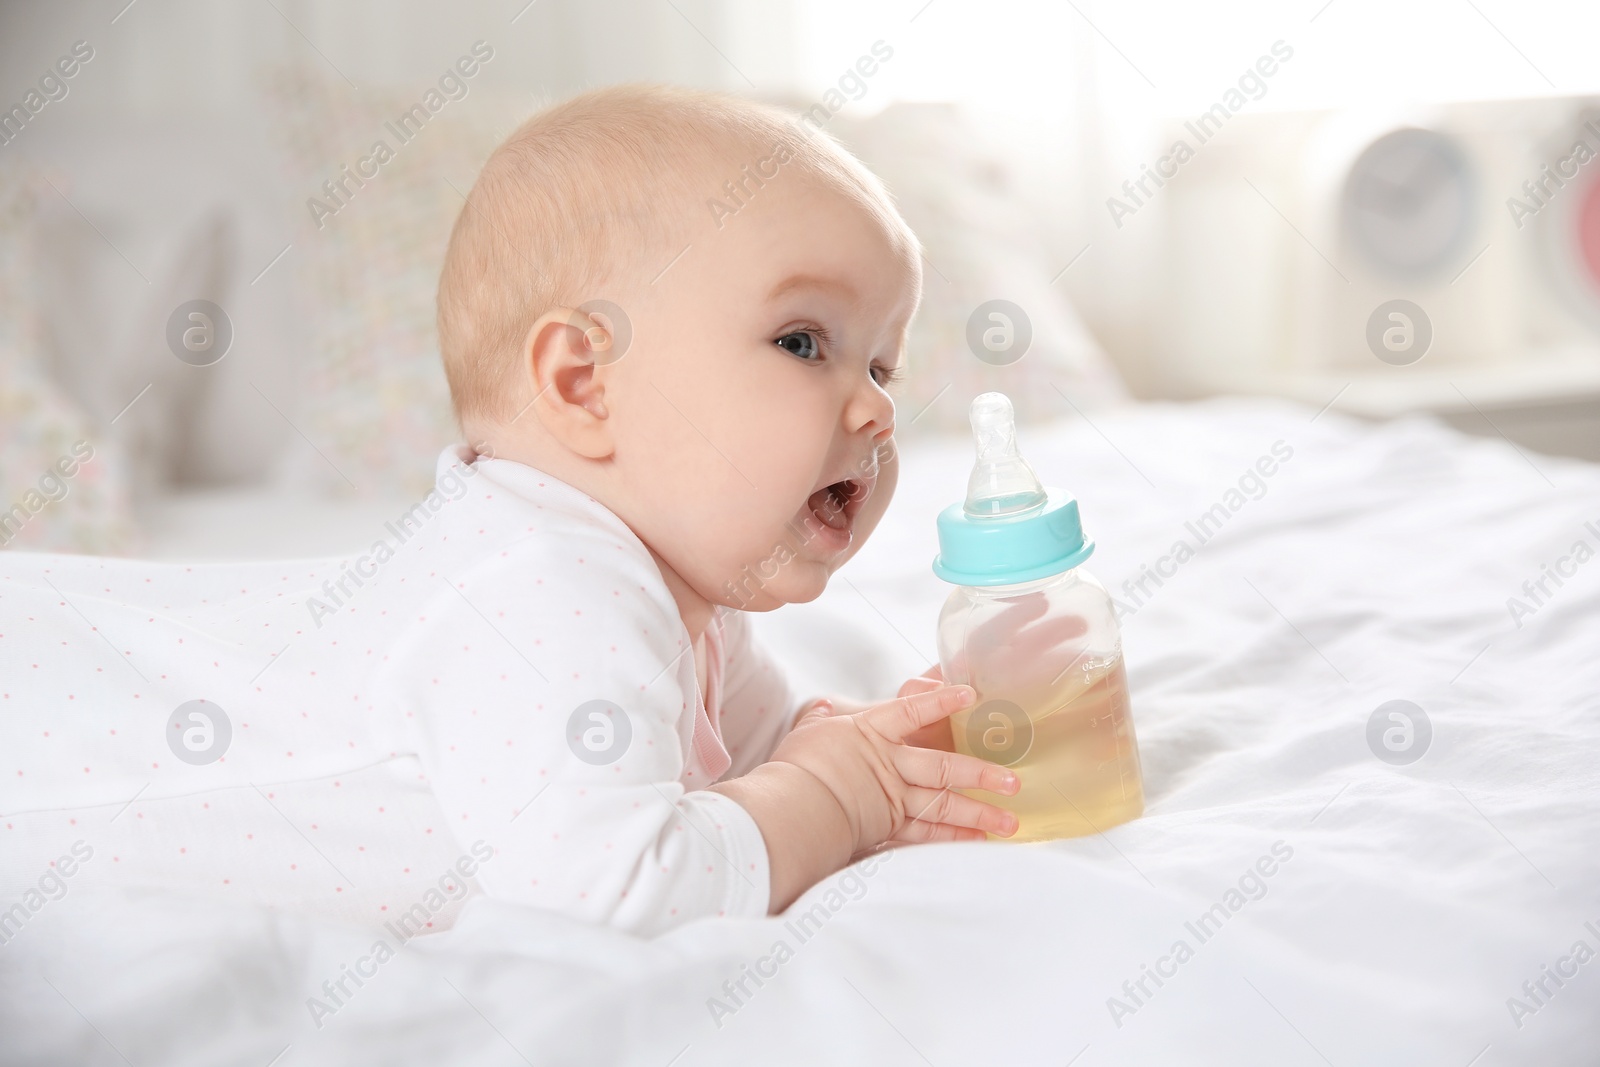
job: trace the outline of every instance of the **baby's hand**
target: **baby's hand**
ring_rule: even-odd
[[[773,752],[771,760],[799,766],[819,779],[833,795],[846,816],[854,841],[852,855],[887,841],[908,843],[983,839],[986,831],[1006,837],[1018,828],[1013,813],[952,791],[976,788],[1003,795],[1014,795],[1020,786],[1014,773],[992,762],[951,752],[917,747],[907,743],[919,731],[943,720],[975,698],[969,686],[936,686],[926,691],[877,704],[858,712],[839,714],[823,703],[804,714]]]
[[[955,751],[949,719],[946,717],[913,731],[902,739],[902,743],[917,748],[927,748],[950,752]],[[940,666],[936,663],[920,676],[909,679],[900,686],[897,697],[908,697],[940,688],[944,684]],[[795,723],[820,706],[825,705],[851,712],[858,712],[866,709],[869,705],[839,698],[822,697],[808,702],[796,713]]]
[[[965,650],[957,653],[956,673],[982,685],[987,680],[1005,679],[1005,688],[1018,689],[1053,686],[1089,652],[1090,646],[1083,640],[1090,630],[1088,620],[1075,615],[1048,615],[1049,598],[1037,593],[1017,598],[1007,608],[978,626],[968,637]],[[981,668],[982,675],[974,677],[973,666],[963,660],[969,650]]]

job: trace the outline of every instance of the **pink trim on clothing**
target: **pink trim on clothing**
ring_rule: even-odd
[[[725,640],[721,608],[714,610],[712,618],[705,631],[707,658],[707,684],[705,693],[699,693],[697,683],[697,704],[692,745],[711,782],[720,778],[731,765],[732,760],[721,738],[720,727]]]

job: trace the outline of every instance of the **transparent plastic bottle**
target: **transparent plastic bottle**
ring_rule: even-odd
[[[974,706],[950,716],[956,750],[1011,767],[1022,786],[1013,798],[975,792],[974,796],[1016,812],[1020,827],[1010,840],[1036,840],[1090,834],[1135,818],[1143,812],[1142,776],[1127,691],[1119,629],[1109,594],[1082,565],[1095,546],[1083,533],[1076,500],[1057,489],[1046,489],[1017,451],[1012,404],[1002,393],[986,393],[975,399],[970,412],[978,453],[965,502],[948,507],[938,518],[940,553],[934,564],[936,575],[955,584],[938,621],[938,648],[942,675],[949,684],[970,684],[978,693]]]

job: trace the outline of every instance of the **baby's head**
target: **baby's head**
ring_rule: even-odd
[[[528,463],[576,486],[615,512],[653,552],[681,603],[685,587],[708,602],[759,610],[813,599],[875,525],[893,489],[893,403],[884,387],[903,372],[905,334],[921,293],[920,249],[877,179],[829,138],[772,109],[717,95],[663,88],[614,88],[586,94],[533,117],[489,158],[453,230],[439,289],[439,333],[456,412],[468,440],[494,455]]]

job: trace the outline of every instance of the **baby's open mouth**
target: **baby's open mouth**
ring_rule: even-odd
[[[862,474],[863,464],[852,467],[852,475],[829,483],[813,491],[807,499],[807,510],[821,525],[820,529],[814,528],[813,543],[831,555],[848,548],[853,539],[853,522],[874,490],[878,474],[877,466],[874,462],[866,472]]]
[[[865,483],[852,479],[843,479],[815,491],[807,500],[813,514],[830,528],[843,531],[849,528],[855,512],[868,492]]]

